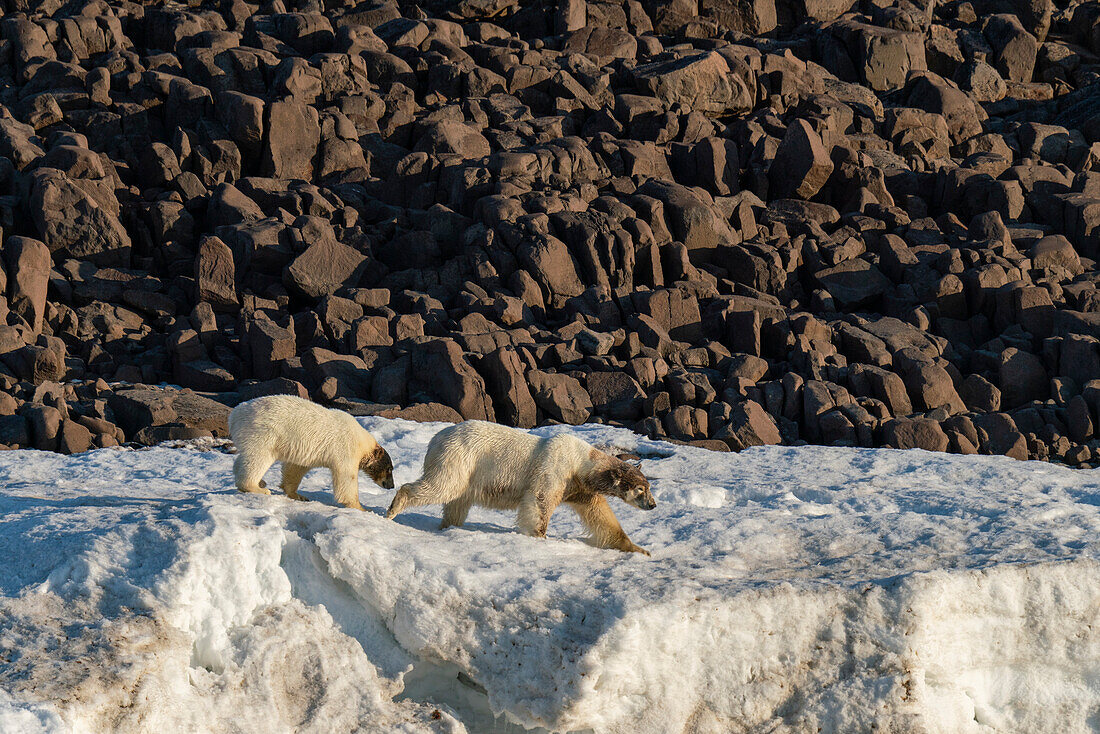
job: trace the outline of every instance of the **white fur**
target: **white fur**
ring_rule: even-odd
[[[378,442],[347,412],[325,408],[302,398],[286,395],[276,395],[257,398],[240,404],[229,415],[230,434],[238,452],[234,465],[236,485],[240,491],[271,494],[260,480],[275,461],[283,462],[283,489],[289,497],[297,499],[297,486],[305,472],[312,468],[323,467],[331,470],[336,500],[344,506],[362,509],[358,497],[358,475],[362,459],[377,450]]]
[[[617,461],[578,438],[568,435],[540,438],[520,430],[482,421],[466,421],[442,430],[431,439],[425,458],[422,478],[399,489],[387,514],[390,519],[407,507],[444,503],[443,527],[462,524],[471,506],[476,505],[505,510],[518,509],[517,524],[522,533],[544,537],[550,514],[568,496],[573,507],[593,532],[596,545],[644,552],[627,539],[603,497],[586,490],[589,479],[598,471]]]

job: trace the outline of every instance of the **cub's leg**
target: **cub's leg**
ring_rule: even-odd
[[[338,504],[354,509],[363,510],[359,500],[358,489],[358,465],[353,465],[349,467],[331,468],[333,480],[335,498]]]
[[[440,527],[441,531],[451,526],[462,526],[465,521],[472,504],[470,500],[464,498],[460,498],[444,504],[443,517]]]
[[[244,451],[238,454],[234,462],[234,473],[236,485],[239,491],[247,493],[270,494],[262,477],[275,461],[275,457],[268,452],[256,452]]]
[[[593,544],[601,548],[615,549],[626,552],[638,552],[648,556],[649,552],[633,543],[624,532],[606,500],[601,495],[593,494],[579,500],[567,502],[591,531]]]
[[[293,500],[305,501],[307,499],[297,494],[297,489],[303,477],[308,472],[309,467],[284,462],[282,470],[282,474],[281,487],[287,497]]]

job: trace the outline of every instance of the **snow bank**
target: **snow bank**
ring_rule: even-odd
[[[308,474],[301,491],[316,502],[239,495],[232,489],[231,456],[213,449],[102,450],[71,458],[28,451],[0,453],[0,553],[8,560],[0,577],[0,731],[420,731],[769,732],[1075,732],[1100,731],[1100,474],[1039,463],[908,451],[768,447],[725,455],[650,441],[623,430],[589,426],[567,429],[596,444],[637,452],[660,504],[652,513],[613,504],[629,536],[654,554],[651,559],[588,547],[580,524],[565,508],[553,517],[548,541],[517,535],[510,515],[474,508],[466,527],[437,531],[440,507],[418,508],[389,523],[380,516],[392,495],[361,478],[364,514],[335,507],[325,471]],[[415,479],[428,441],[438,426],[366,418],[366,424],[395,458],[397,483]]]

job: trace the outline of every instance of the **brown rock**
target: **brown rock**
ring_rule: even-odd
[[[435,156],[456,155],[464,159],[475,159],[487,156],[491,153],[491,147],[487,139],[471,126],[451,119],[435,123],[428,128],[416,144],[414,150],[428,153]]]
[[[196,300],[209,302],[216,310],[231,310],[238,306],[236,291],[235,270],[233,254],[228,246],[215,236],[205,236],[200,242],[195,262]]]
[[[1002,76],[1008,81],[1023,82],[1032,81],[1039,45],[1035,37],[1026,31],[1020,22],[1014,15],[1004,14],[994,14],[985,19],[981,29],[995,51],[994,64]]]
[[[1041,360],[1035,355],[1010,347],[1000,354],[998,377],[1004,408],[1012,409],[1031,401],[1045,399],[1049,394],[1049,378]]]
[[[58,447],[58,437],[63,419],[62,413],[52,406],[37,404],[32,404],[23,408],[22,413],[27,420],[30,428],[31,444],[35,449],[46,451],[56,451]]]
[[[528,380],[533,392],[534,398],[539,407],[556,420],[573,425],[584,423],[592,414],[592,400],[579,381],[567,375],[544,372],[540,370],[530,370],[528,374]]]
[[[60,426],[58,449],[62,454],[72,454],[81,453],[93,448],[93,434],[88,428],[73,420],[65,419]]]
[[[791,198],[810,199],[823,187],[833,170],[833,163],[819,136],[805,119],[797,118],[789,124],[769,169],[770,188],[769,193],[771,198]]]
[[[930,451],[945,452],[949,446],[949,439],[938,422],[927,418],[915,418],[913,419],[893,419],[883,424],[883,442],[888,446],[900,449],[912,449],[917,448]]]
[[[857,258],[819,271],[814,276],[821,285],[848,311],[871,305],[885,293],[893,288],[893,284],[875,266],[861,259]]]
[[[513,347],[502,347],[482,357],[478,365],[481,372],[484,376],[492,399],[496,418],[504,424],[524,428],[534,427],[537,423],[537,407],[526,380],[522,361]]]
[[[628,420],[640,413],[641,403],[646,394],[635,380],[627,373],[617,372],[593,372],[589,374],[586,383],[586,388],[596,412],[603,415],[609,415],[621,420]]]
[[[343,287],[353,287],[358,284],[360,278],[367,266],[367,258],[362,254],[350,246],[325,238],[310,245],[302,254],[298,256],[284,272],[283,280],[287,288],[296,294],[309,298],[317,299],[330,294]]]
[[[494,421],[495,417],[493,406],[485,381],[466,360],[459,345],[452,340],[434,339],[421,345],[412,352],[411,368],[414,382],[410,386],[410,397],[417,391],[433,396],[440,402],[455,409],[466,419]]]
[[[1036,269],[1049,269],[1062,271],[1074,277],[1081,274],[1084,270],[1077,252],[1067,238],[1061,235],[1050,235],[1039,239],[1031,249],[1032,267]]]
[[[267,107],[267,118],[264,128],[266,135],[261,155],[261,174],[276,178],[311,180],[314,174],[314,160],[320,140],[321,129],[317,110],[305,104],[291,101],[275,101]]]
[[[961,397],[969,409],[975,412],[996,412],[1000,410],[1001,404],[1001,391],[994,385],[980,375],[973,374],[966,377],[961,384],[959,392]]]
[[[722,55],[712,51],[682,57],[671,60],[639,65],[633,72],[636,87],[642,92],[660,99],[669,107],[676,104],[686,109],[693,109],[711,115],[722,115],[750,110],[753,106],[753,94],[741,77],[731,72],[730,65]]]
[[[734,451],[740,451],[751,446],[768,445],[777,445],[783,442],[774,419],[756,401],[748,400],[734,406],[730,422],[714,433],[714,438],[722,440]]]
[[[908,395],[905,384],[900,376],[885,369],[865,364],[854,364],[849,367],[848,375],[852,390],[856,395],[874,398],[883,402],[887,407],[892,415],[899,417],[906,416],[913,412],[912,404]]]
[[[47,290],[52,264],[50,252],[46,245],[38,240],[24,237],[8,237],[3,245],[3,256],[7,271],[7,293],[10,310],[25,320],[35,335],[41,330],[43,316],[45,312]]]
[[[40,237],[52,253],[89,261],[102,266],[130,266],[131,239],[118,219],[119,206],[112,189],[102,186],[94,186],[92,182],[75,182],[56,169],[42,168],[31,174],[29,208]],[[79,183],[89,183],[87,190]]]

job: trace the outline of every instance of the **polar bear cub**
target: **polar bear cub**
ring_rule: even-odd
[[[408,507],[444,503],[442,527],[462,525],[472,504],[497,509],[518,509],[517,525],[522,532],[537,537],[545,537],[550,516],[563,501],[577,513],[592,533],[592,542],[598,547],[650,554],[627,538],[605,498],[611,495],[639,508],[651,511],[656,505],[647,481],[638,468],[598,450],[578,438],[567,435],[539,438],[520,430],[481,421],[467,421],[441,430],[430,441],[421,478],[398,489],[386,516],[391,519]]]
[[[363,510],[358,498],[358,472],[363,471],[381,486],[388,489],[394,487],[391,458],[371,435],[347,412],[325,408],[302,398],[286,395],[275,395],[257,398],[240,404],[233,409],[229,417],[230,435],[238,451],[234,466],[236,486],[242,492],[270,494],[261,478],[276,460],[283,463],[281,488],[289,499],[301,500],[297,489],[304,475],[312,468],[325,467],[331,471],[336,501],[343,506]]]

